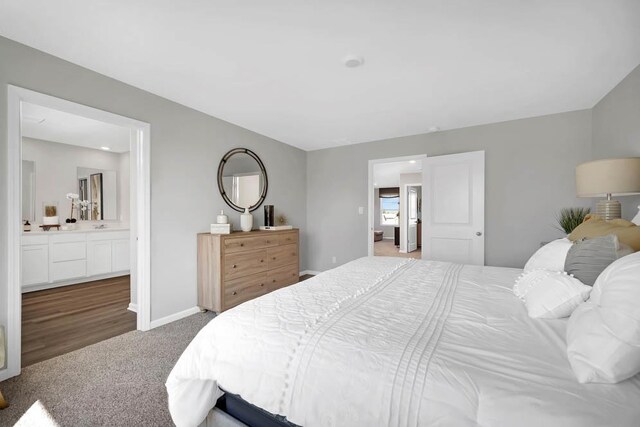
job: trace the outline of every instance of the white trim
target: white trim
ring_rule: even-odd
[[[135,160],[133,172],[135,176],[135,214],[132,218],[131,238],[136,244],[136,261],[134,273],[136,280],[138,315],[137,328],[144,331],[150,329],[150,191],[150,125],[140,121],[15,86],[7,85],[8,133],[8,153],[7,176],[8,187],[7,212],[7,313],[7,370],[0,370],[0,378],[5,379],[20,374],[21,340],[21,271],[20,256],[21,222],[21,110],[23,101],[68,113],[132,129],[131,153]]]
[[[373,159],[368,161],[368,245],[367,243],[368,251],[368,256],[374,256],[374,247],[373,234],[375,221],[374,218],[374,195],[375,191],[373,183],[373,169],[375,164],[406,161],[415,160],[421,161],[427,157],[427,154],[418,154],[420,155],[415,155],[378,159]],[[423,226],[423,234],[425,233],[425,229]],[[424,198],[424,187],[423,189],[423,200]]]
[[[394,240],[394,237],[384,237],[383,235],[383,240]]]
[[[202,311],[199,307],[192,307],[192,308],[158,319],[152,321],[150,325],[152,329],[174,322]]]
[[[138,311],[137,304],[131,303],[130,303],[127,309],[130,311],[138,313],[136,312]]]
[[[309,274],[310,275],[317,275],[321,273],[320,271],[309,270],[306,270],[302,271],[298,274],[301,276]]]

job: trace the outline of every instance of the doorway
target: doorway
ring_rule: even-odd
[[[149,192],[150,128],[149,124],[57,98],[8,85],[8,108],[9,160],[8,164],[9,200],[7,215],[9,222],[8,244],[7,353],[7,369],[0,371],[0,380],[19,375],[22,362],[22,317],[23,291],[28,290],[41,292],[40,298],[46,298],[60,289],[78,292],[75,304],[81,305],[84,300],[81,291],[88,288],[94,297],[99,287],[106,298],[113,298],[105,289],[115,292],[122,300],[130,300],[129,308],[134,312],[134,328],[147,331],[150,327],[150,272],[149,247],[150,215]],[[113,170],[117,167],[89,163],[86,157],[70,171],[61,168],[68,155],[43,157],[39,160],[25,157],[27,150],[23,144],[30,129],[43,130],[30,125],[47,123],[33,111],[48,111],[53,114],[72,117],[85,123],[98,122],[108,127],[119,128],[125,139],[127,155],[113,157],[126,165],[129,184]],[[73,176],[56,178],[54,191],[47,194],[47,178],[38,187],[38,173],[43,174],[52,166]],[[78,150],[116,151],[106,144],[96,147],[83,147]],[[25,232],[24,215],[35,222],[30,224],[37,233]],[[59,146],[50,145],[43,149],[69,150],[71,144]],[[127,227],[115,226],[113,221],[123,221],[126,215]],[[33,139],[33,146],[42,145],[43,140]]]
[[[422,199],[422,162],[426,156],[421,155],[373,160],[369,162],[370,175],[369,180],[369,256],[388,256],[420,259],[422,255],[420,246],[421,238],[418,234],[421,220],[418,205]]]
[[[485,234],[484,229],[485,189],[485,151],[476,151],[456,154],[433,156],[421,155],[369,160],[368,179],[368,255],[400,256],[477,265],[484,265]],[[380,206],[381,201],[380,194],[399,194],[397,210],[392,211],[390,217],[395,213],[397,218],[393,225],[396,235],[391,237],[384,232]],[[377,242],[395,238],[395,248],[391,254],[376,251],[376,245],[385,246]],[[407,206],[411,197],[415,197],[420,213],[419,220],[412,220]],[[393,172],[397,186],[389,190],[386,186],[391,182],[386,180],[390,175],[376,171]],[[404,170],[410,165],[415,165],[415,170]],[[419,162],[420,174],[416,174]],[[419,250],[411,251],[420,244]],[[413,228],[415,224],[415,240]]]

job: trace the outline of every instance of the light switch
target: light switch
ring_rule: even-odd
[[[361,215],[365,214],[364,213],[364,207],[359,207],[358,209],[358,213]]]

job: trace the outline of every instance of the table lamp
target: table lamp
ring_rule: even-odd
[[[621,205],[619,201],[613,200],[611,196],[620,196],[640,194],[640,157],[631,158],[606,159],[582,163],[576,167],[577,197],[606,197],[606,199],[598,202],[596,208],[596,214],[607,220],[621,218]]]

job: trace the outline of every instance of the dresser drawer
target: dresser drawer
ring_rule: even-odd
[[[258,297],[268,292],[269,288],[267,285],[267,277],[266,272],[252,275],[226,281],[224,285],[224,304],[223,309],[228,309],[241,303]]]
[[[242,252],[230,254],[226,254],[224,258],[224,264],[225,278],[226,280],[249,275],[266,271],[268,267],[266,250],[260,250],[256,251]]]
[[[276,247],[267,249],[268,265],[270,270],[276,268],[289,265],[295,264],[296,268],[298,263],[298,246],[295,244],[288,245],[280,246]]]
[[[295,265],[291,265],[268,271],[267,274],[267,279],[269,291],[273,291],[283,287],[289,285],[299,282],[299,277],[298,264]]]
[[[281,245],[295,244],[298,245],[298,233],[296,232],[290,232],[288,233],[284,233],[278,236],[278,244]]]
[[[276,246],[278,243],[277,236],[256,236],[252,237],[228,238],[224,240],[224,249],[226,254],[242,252],[258,249],[266,248],[272,246]]]

